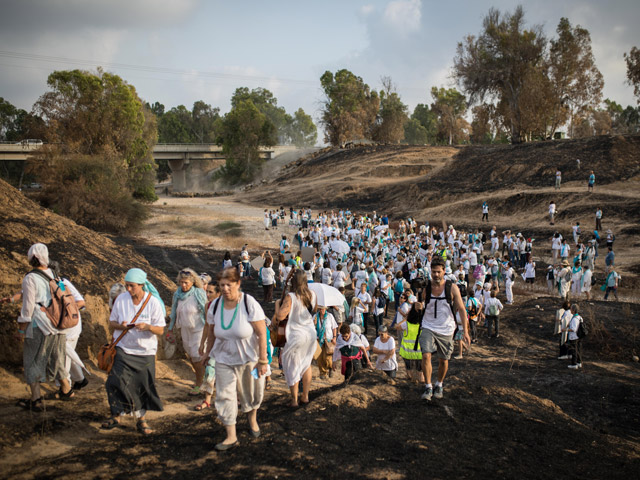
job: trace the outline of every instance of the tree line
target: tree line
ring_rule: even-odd
[[[0,98],[0,140],[12,142],[34,137],[48,142],[28,165],[26,174],[43,185],[39,198],[43,204],[93,229],[120,233],[134,229],[146,214],[145,203],[155,200],[154,182],[169,173],[167,165],[157,165],[151,154],[156,143],[215,143],[221,145],[227,159],[216,178],[230,184],[251,182],[263,164],[258,147],[279,144],[311,146],[317,142],[317,130],[312,118],[301,109],[290,115],[280,106],[272,92],[263,88],[237,88],[232,97],[230,111],[221,116],[219,108],[197,100],[191,110],[182,105],[167,110],[163,104],[143,102],[134,87],[118,76],[98,69],[95,73],[78,70],[53,72],[47,79],[48,91],[38,99],[29,113]],[[346,69],[324,73],[319,80],[324,94],[319,119],[324,129],[324,141],[335,146],[362,139],[385,143],[427,144],[512,143],[552,138],[559,127],[566,126],[571,138],[603,134],[637,133],[640,128],[640,109],[636,106],[624,107],[609,98],[602,101],[603,78],[594,62],[589,31],[580,26],[574,26],[565,18],[560,19],[555,37],[547,40],[540,26],[526,26],[523,9],[519,6],[512,13],[491,9],[484,19],[479,35],[467,35],[458,45],[452,72],[455,88],[431,87],[429,101],[418,104],[410,115],[390,77],[381,78],[381,90],[373,90],[363,79]],[[640,100],[640,50],[635,46],[624,56],[627,66],[627,80]],[[23,174],[22,164],[2,162],[2,175],[9,180]]]
[[[595,63],[589,31],[580,26],[572,26],[568,18],[561,18],[554,38],[547,39],[540,26],[526,27],[523,8],[518,6],[513,13],[504,13],[492,8],[483,20],[482,29],[478,35],[468,35],[459,43],[453,63],[452,76],[457,88],[431,87],[431,102],[419,103],[410,115],[389,78],[382,78],[383,91],[375,92],[361,78],[346,70],[324,73],[320,80],[325,95],[321,116],[327,144],[339,145],[353,139],[365,139],[382,142],[415,144],[512,143],[553,138],[560,127],[566,126],[568,135],[573,138],[606,134],[637,133],[640,129],[640,109],[636,106],[623,107],[610,99],[602,100],[603,78]],[[628,83],[633,86],[635,95],[640,99],[640,51],[634,46],[626,56]]]

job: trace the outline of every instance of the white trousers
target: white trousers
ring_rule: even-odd
[[[215,405],[220,421],[226,426],[235,425],[238,412],[238,401],[244,414],[260,407],[264,396],[265,376],[261,376],[256,380],[250,372],[257,366],[257,362],[250,362],[246,364],[234,366],[216,363],[216,371],[215,384],[216,390]]]

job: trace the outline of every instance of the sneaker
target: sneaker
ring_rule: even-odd
[[[582,368],[582,363],[579,363],[577,364],[578,368]]]
[[[565,360],[570,358],[569,355],[562,355],[564,356],[560,356],[559,355],[558,360]]]
[[[438,399],[444,398],[443,397],[443,386],[441,385],[436,385],[433,391],[433,396]]]
[[[463,358],[463,356],[461,355],[458,355],[454,356],[454,359],[458,359],[458,360]]]
[[[575,370],[576,370],[580,367],[577,364],[575,365],[568,365],[568,368]]]
[[[433,393],[433,388],[431,387],[426,387],[425,390],[426,391],[422,394],[421,399],[429,401],[431,400]]]

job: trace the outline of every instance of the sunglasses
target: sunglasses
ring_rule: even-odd
[[[180,275],[191,276],[191,272],[187,270],[182,270],[181,272],[180,270]]]

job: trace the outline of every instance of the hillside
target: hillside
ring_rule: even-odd
[[[40,242],[48,246],[51,259],[59,262],[64,275],[69,278],[84,296],[87,305],[82,314],[83,322],[83,332],[78,345],[78,352],[82,358],[91,358],[106,339],[108,315],[108,290],[114,282],[123,281],[124,275],[129,268],[137,267],[145,270],[165,301],[170,304],[171,296],[175,287],[166,275],[150,265],[148,261],[130,246],[117,244],[110,238],[78,225],[74,222],[43,208],[23,195],[5,182],[0,179],[0,218],[4,219],[0,233],[0,276],[3,280],[0,286],[0,296],[4,297],[20,291],[23,275],[31,269],[27,261],[27,251],[32,244]],[[0,310],[0,363],[22,363],[22,344],[15,342],[15,321],[19,313],[18,305],[1,305]]]
[[[421,221],[454,223],[456,227],[475,228],[479,226],[482,201],[488,201],[490,208],[490,221],[500,230],[511,229],[545,242],[557,230],[567,236],[576,220],[581,223],[584,232],[588,234],[594,226],[594,215],[597,207],[603,208],[603,229],[612,229],[618,240],[616,251],[625,276],[625,286],[634,288],[639,285],[640,257],[636,252],[634,238],[640,231],[640,136],[610,136],[510,145],[455,147],[436,147],[365,145],[345,149],[329,148],[291,164],[269,182],[250,189],[237,197],[241,201],[258,205],[311,206],[318,209],[341,208],[348,207],[353,210],[386,212],[395,217],[410,215]],[[557,205],[556,225],[549,225],[547,214],[548,205],[553,200]],[[596,187],[594,193],[587,193],[586,183],[591,169],[596,173]],[[562,188],[556,191],[553,186],[556,167],[563,172]],[[579,170],[575,159],[582,160]]]

